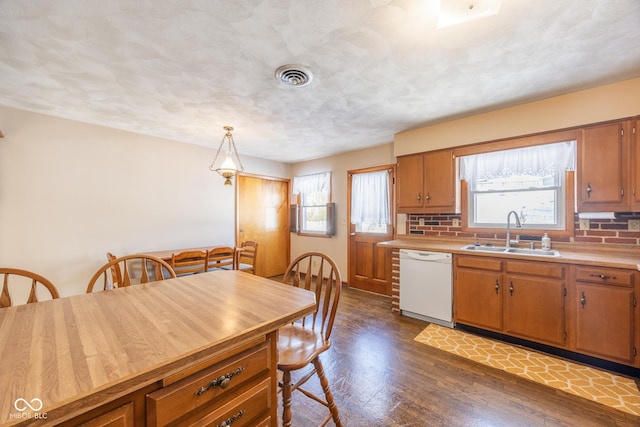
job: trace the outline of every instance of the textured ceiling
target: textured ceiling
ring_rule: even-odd
[[[391,142],[395,133],[463,116],[640,76],[640,0],[503,0],[499,15],[436,30],[438,0],[225,0],[85,0],[0,0],[0,104],[32,111],[216,148],[222,138],[224,125],[235,126],[234,137],[240,154],[294,162]],[[273,77],[278,66],[292,63],[307,66],[315,75],[310,85],[302,88],[284,86]]]

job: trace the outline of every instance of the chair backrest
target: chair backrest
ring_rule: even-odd
[[[211,271],[217,269],[235,269],[235,249],[230,247],[217,247],[211,249],[207,251],[207,256],[206,271]]]
[[[112,278],[112,284],[111,288],[118,287],[119,287],[122,281],[122,274],[119,267],[119,264],[115,263],[111,268]],[[109,262],[117,258],[115,255],[110,252],[106,253],[107,262]]]
[[[20,276],[11,279],[11,287],[30,287],[26,303],[39,302],[38,295],[40,288],[50,295],[51,299],[59,298],[58,291],[51,281],[38,274],[26,270],[11,268],[0,268],[0,276],[2,276],[2,290],[0,294],[0,308],[9,307],[14,305],[11,294],[9,276]],[[16,290],[14,296],[19,293],[22,294],[27,292],[20,292]]]
[[[177,276],[192,274],[201,273],[206,272],[207,256],[207,252],[202,250],[188,250],[181,252],[172,254],[171,265]]]
[[[302,254],[290,263],[283,276],[283,282],[301,288],[314,291],[316,299],[316,309],[314,313],[302,319],[301,323],[303,327],[319,328],[325,340],[329,340],[338,306],[342,282],[340,271],[332,258],[325,254],[318,252],[307,252]]]
[[[89,293],[96,291],[107,290],[118,287],[125,287],[134,284],[139,284],[152,282],[162,280],[166,278],[175,278],[176,275],[170,264],[159,258],[150,255],[136,254],[119,257],[107,262],[97,271],[90,280],[86,292]],[[120,273],[120,280],[114,284],[113,279],[113,272],[116,268]],[[102,283],[99,282],[102,277]]]
[[[243,241],[239,249],[236,253],[236,269],[251,272],[256,275],[256,270],[255,266],[258,248],[258,243],[254,241]]]

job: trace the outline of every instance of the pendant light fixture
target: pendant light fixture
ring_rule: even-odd
[[[215,171],[225,179],[224,186],[232,186],[231,178],[244,170],[242,163],[238,155],[234,140],[231,132],[235,129],[230,126],[224,126],[223,128],[226,132],[219,146],[216,154],[209,168],[211,171]],[[224,160],[219,166],[216,166],[216,162],[223,148],[226,140],[227,144],[227,147]],[[239,166],[239,170],[236,164],[236,160]]]

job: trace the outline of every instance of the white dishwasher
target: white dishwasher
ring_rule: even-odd
[[[453,327],[452,266],[452,254],[448,253],[420,251],[415,250],[401,249],[399,253],[400,263],[400,306],[401,314],[449,327]]]

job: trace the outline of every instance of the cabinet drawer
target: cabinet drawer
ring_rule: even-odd
[[[515,261],[506,261],[506,272],[509,273],[524,274],[532,276],[548,277],[552,278],[563,279],[565,278],[565,266],[547,262],[537,262]]]
[[[459,267],[471,268],[484,270],[497,271],[501,271],[503,261],[499,259],[479,256],[456,256],[456,266]]]
[[[601,267],[577,266],[575,269],[575,280],[581,282],[594,283],[628,287],[633,287],[634,283],[635,272],[631,270],[625,270]]]
[[[265,425],[270,420],[269,411],[273,403],[271,401],[271,379],[266,379],[254,387],[227,403],[218,407],[214,407],[212,412],[191,418],[186,422],[179,424],[194,427],[207,427],[228,426],[239,427],[246,426]]]
[[[225,400],[250,380],[262,374],[268,373],[271,364],[270,359],[269,342],[264,342],[258,346],[247,350],[208,368],[193,374],[171,385],[147,395],[147,426],[158,426],[165,425],[189,413],[197,410],[204,405],[210,406],[215,404],[215,400]],[[226,375],[228,380],[223,380]]]

